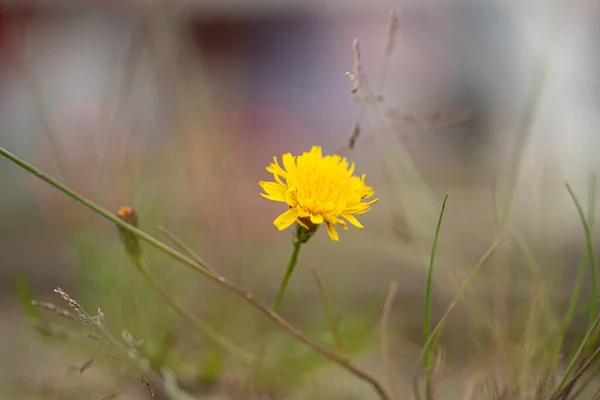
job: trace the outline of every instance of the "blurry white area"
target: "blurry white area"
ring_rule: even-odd
[[[518,58],[531,60],[527,70],[531,75],[535,57],[542,57],[546,75],[532,125],[531,135],[525,155],[519,190],[520,217],[526,217],[527,223],[540,227],[540,234],[556,237],[568,227],[581,230],[575,207],[564,186],[565,180],[570,183],[582,203],[586,208],[588,183],[591,171],[597,173],[600,168],[600,80],[597,72],[600,40],[598,29],[600,3],[586,0],[575,4],[567,2],[531,2],[526,6],[513,4],[508,10],[522,43]],[[513,102],[523,108],[523,97],[508,93]],[[495,141],[501,146],[503,135],[497,131]],[[531,76],[524,83],[529,86],[536,77]]]
[[[79,129],[56,129],[55,133],[68,152],[69,146],[77,146],[83,136],[107,134],[110,123],[109,119],[117,114],[126,120],[136,116],[136,121],[148,121],[143,128],[145,134],[152,134],[151,127],[156,126],[155,113],[157,102],[156,92],[148,66],[138,62],[134,63],[135,73],[130,73],[125,62],[133,40],[139,35],[139,27],[132,15],[122,14],[65,10],[60,12],[43,12],[25,32],[22,61],[16,60],[18,68],[12,70],[2,86],[0,114],[0,129],[5,139],[27,141],[43,136],[45,127],[42,118],[52,125],[64,124],[68,118],[71,125],[79,125]],[[135,87],[131,79],[138,81],[135,90],[122,90]]]

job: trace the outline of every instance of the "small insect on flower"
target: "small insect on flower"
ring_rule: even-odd
[[[124,228],[117,224],[117,229],[118,229],[120,238],[124,246],[127,253],[130,257],[139,257],[141,254],[141,249],[138,238],[133,234]],[[137,228],[138,226],[138,219],[137,214],[133,208],[126,206],[127,207],[122,207],[118,210],[117,215],[120,219],[129,224]]]
[[[259,181],[260,185],[265,192],[260,195],[270,200],[287,203],[289,209],[275,219],[274,224],[279,230],[286,229],[295,222],[307,230],[312,231],[320,224],[325,224],[330,238],[334,241],[340,240],[334,225],[340,225],[343,229],[347,229],[346,221],[358,228],[363,227],[355,216],[367,212],[378,199],[363,201],[375,195],[373,189],[365,184],[365,175],[358,177],[353,175],[355,167],[354,163],[349,164],[347,160],[337,155],[322,155],[322,149],[317,146],[313,146],[310,151],[296,157],[288,153],[282,156],[283,168],[276,159],[265,169],[274,175],[275,182]]]

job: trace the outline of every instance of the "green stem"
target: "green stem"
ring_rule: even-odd
[[[281,284],[275,301],[272,309],[276,312],[278,312],[280,307],[286,290],[294,270],[297,264],[298,258],[299,253],[302,242],[296,238],[294,241],[294,246],[288,264],[287,269]]]
[[[210,325],[193,314],[173,299],[170,295],[158,282],[148,270],[142,257],[131,257],[133,263],[139,271],[156,291],[168,304],[173,310],[183,318],[188,321],[200,331],[208,336],[234,356],[240,360],[244,365],[252,365],[255,357],[239,347],[224,337]]]
[[[297,264],[300,247],[308,238],[300,236],[303,228],[298,224],[296,223],[294,235],[293,248],[284,277],[281,283],[276,299],[272,308],[273,312],[278,313],[286,290],[294,270]],[[262,343],[259,354],[257,365],[255,369],[255,379],[261,371],[266,354],[267,348],[269,342],[270,332],[265,334],[265,339]]]

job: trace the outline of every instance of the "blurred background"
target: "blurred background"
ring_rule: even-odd
[[[271,179],[264,168],[283,153],[301,153],[316,145],[351,158],[381,201],[361,219],[366,229],[351,229],[333,244],[322,231],[304,247],[281,313],[311,333],[327,334],[327,321],[309,266],[316,267],[345,328],[367,368],[381,368],[373,350],[373,334],[390,281],[400,284],[394,310],[394,341],[401,375],[409,374],[420,349],[422,308],[430,245],[443,195],[449,194],[436,268],[435,303],[441,315],[465,275],[493,242],[497,229],[496,210],[512,199],[510,222],[528,241],[557,302],[568,296],[583,247],[583,229],[563,182],[568,181],[587,210],[589,175],[599,168],[600,133],[600,5],[597,1],[464,2],[350,1],[191,0],[156,2],[4,2],[0,7],[0,145],[110,210],[129,204],[139,212],[141,228],[164,241],[159,225],[176,234],[221,273],[271,303],[281,280],[291,247],[291,231],[278,232],[271,224],[282,208],[261,198],[258,181]],[[200,340],[165,307],[129,265],[113,226],[3,158],[0,167],[0,370],[5,387],[20,387],[19,398],[95,398],[117,385],[109,372],[68,375],[66,367],[81,358],[81,346],[50,346],[37,335],[17,298],[28,290],[36,299],[59,301],[51,290],[59,285],[91,310],[100,305],[117,333],[124,328],[145,339],[145,352],[156,358],[161,354],[183,377],[200,375],[197,359],[210,366],[219,352]],[[194,311],[245,346],[255,346],[262,317],[238,299],[149,248],[148,262],[163,284]],[[518,250],[507,244],[494,268],[483,272],[472,290],[493,315],[517,315],[499,303],[495,288],[501,278],[508,305],[531,295],[531,283]],[[380,104],[384,122],[367,119],[350,92],[352,87],[345,73],[353,71],[353,38],[360,39],[363,66],[373,90],[385,97]],[[457,359],[464,357],[466,312],[449,322],[447,340]],[[392,8],[400,10],[400,31],[394,52],[384,70],[381,62],[388,34],[388,15]],[[399,174],[390,174],[390,155],[374,139],[383,129],[404,151]],[[342,379],[340,386],[355,392],[356,398],[371,398],[369,387]],[[299,398],[316,398],[324,383],[315,378]],[[351,150],[347,143],[357,123],[361,134]],[[65,393],[84,381],[95,389]],[[301,354],[284,334],[281,347]],[[175,336],[179,339],[165,356],[164,344]],[[242,379],[233,367],[224,375],[231,380]],[[448,374],[461,374],[461,368],[449,369]]]

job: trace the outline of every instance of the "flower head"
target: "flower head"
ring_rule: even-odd
[[[373,189],[365,184],[365,174],[360,177],[353,176],[354,168],[354,163],[349,164],[347,160],[337,155],[331,155],[323,156],[321,148],[317,146],[313,146],[310,151],[296,157],[288,153],[282,156],[283,168],[276,159],[265,169],[274,175],[275,182],[258,182],[264,191],[261,195],[270,200],[287,203],[289,209],[275,219],[274,224],[279,230],[286,229],[295,222],[307,230],[314,230],[315,226],[325,223],[330,238],[335,241],[340,240],[334,226],[339,224],[343,229],[347,229],[346,221],[359,228],[363,227],[355,216],[369,211],[372,204],[379,200],[362,201],[375,195]]]

